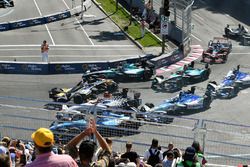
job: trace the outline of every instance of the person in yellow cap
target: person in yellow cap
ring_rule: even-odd
[[[54,135],[49,129],[45,128],[38,128],[31,136],[31,137],[34,142],[36,154],[36,156],[35,160],[31,163],[26,165],[26,167],[78,167],[77,163],[68,155],[58,155],[53,153],[52,150],[54,143]]]

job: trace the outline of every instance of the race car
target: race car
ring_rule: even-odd
[[[111,98],[106,98],[93,100],[86,103],[83,103],[79,105],[72,105],[68,107],[65,103],[62,107],[62,110],[57,112],[56,115],[57,120],[72,120],[76,115],[85,113],[92,114],[96,114],[100,113],[104,110],[114,111],[118,114],[120,113],[124,115],[131,116],[134,110],[134,108],[139,108],[137,107],[141,105],[141,101],[140,96],[137,91],[134,95],[134,98],[128,97],[125,98],[120,96],[114,96]],[[131,111],[129,112],[123,112],[125,111]]]
[[[3,8],[10,7],[14,7],[14,1],[12,0],[0,0],[0,9],[2,7]]]
[[[156,76],[152,81],[151,88],[153,89],[160,90],[164,90],[168,92],[173,92],[183,89],[181,88],[185,85],[184,81],[185,82],[182,76],[183,75],[173,74],[169,77],[168,78],[164,78],[164,76]]]
[[[190,113],[187,111],[199,111],[204,110],[209,108],[212,101],[212,97],[208,94],[201,96],[194,94],[195,90],[195,87],[191,87],[191,90],[189,91],[181,91],[177,96],[170,99],[165,100],[163,103],[157,106],[155,106],[151,108],[144,106],[141,108],[142,110],[151,111],[166,111],[169,115],[174,114],[186,114]]]
[[[248,34],[248,29],[243,26],[244,25],[238,24],[237,28],[236,26],[232,26],[234,27],[232,28],[231,29],[232,25],[231,26],[227,24],[227,25],[224,29],[225,37],[234,39],[239,40],[244,34]]]
[[[227,99],[232,98],[236,96],[240,90],[250,86],[250,75],[249,73],[241,72],[240,70],[240,66],[238,65],[236,69],[230,70],[226,76],[220,84],[218,84],[214,81],[212,81],[208,83],[206,92],[210,94],[215,98],[223,98]]]
[[[79,104],[80,104],[87,101],[89,99],[95,99],[97,94],[99,94],[105,92],[105,91],[114,92],[118,89],[118,84],[112,80],[108,79],[100,79],[96,78],[98,79],[94,79],[94,81],[89,81],[91,80],[85,81],[81,80],[77,85],[71,88],[52,88],[49,92],[49,98],[51,98],[56,102],[67,102],[73,99],[74,103]]]
[[[232,43],[227,38],[215,37],[214,39],[209,41],[208,45],[208,49],[207,50],[203,52],[202,59],[201,61],[203,62],[210,63],[225,63],[227,61],[229,53],[231,52],[232,48]]]
[[[103,110],[102,112],[98,112],[98,114],[96,117],[97,128],[101,135],[105,137],[117,136],[130,135],[138,133],[138,132],[134,131],[139,128],[140,124],[138,122],[134,122],[132,118],[123,114],[117,114],[110,111],[107,111]],[[49,129],[54,133],[56,142],[63,142],[61,141],[67,142],[70,140],[77,134],[86,128],[87,128],[88,124],[88,117],[90,117],[86,114],[80,114],[83,116],[79,117],[79,116],[69,121],[54,121],[51,125]],[[127,127],[128,128],[133,129],[133,131],[128,131]]]
[[[152,89],[158,89],[164,90],[169,92],[173,92],[179,90],[184,86],[188,84],[191,84],[203,81],[208,79],[211,72],[210,68],[209,68],[208,64],[206,64],[204,69],[194,68],[194,62],[190,62],[192,63],[188,65],[189,66],[185,65],[179,70],[175,73],[172,73],[169,77],[165,78],[162,76],[156,76],[153,80],[151,86]]]
[[[139,63],[135,63],[127,64],[129,63],[119,64],[119,66],[117,68],[113,68],[105,70],[101,70],[89,72],[85,72],[87,73],[83,74],[83,78],[85,78],[91,76],[97,76],[105,78],[112,79],[116,81],[123,82],[132,81],[136,81],[140,80],[145,81],[150,80],[150,79],[154,74],[154,65],[147,61],[142,61]]]

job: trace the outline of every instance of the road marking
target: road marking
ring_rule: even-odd
[[[6,13],[2,15],[0,15],[0,19],[2,17],[4,17],[10,14],[15,10],[13,9],[12,9]]]
[[[61,45],[57,45],[53,46],[53,48],[56,47],[95,47],[93,48],[100,47],[136,47],[133,45],[71,45],[63,44]],[[28,44],[26,45],[0,45],[0,49],[2,46],[2,48],[7,47],[35,47],[42,46],[38,44],[34,45],[30,44],[30,45]]]
[[[46,29],[51,39],[53,45],[55,45],[55,43],[49,30],[47,24],[45,24]],[[42,14],[40,10],[36,1],[37,0],[33,0],[38,11],[40,15],[41,17],[42,15]]]
[[[53,48],[49,49],[52,51],[52,50],[56,51],[54,50],[58,50],[63,51],[61,50],[68,51],[66,50],[77,51],[90,50],[90,51],[94,49],[90,48],[81,48],[77,49],[76,47],[76,49],[72,48],[56,48],[54,49],[55,48],[51,49]],[[32,48],[26,49],[27,48],[23,48],[21,49],[0,49],[0,51],[37,51],[37,49],[36,48]],[[104,48],[106,49],[100,48],[95,48],[95,50],[138,50],[135,48]]]
[[[61,57],[61,58],[65,57],[70,58],[68,57],[73,58],[73,57],[78,58],[93,58],[108,57],[119,57],[117,58],[126,57],[139,57],[139,55],[113,55],[107,54],[109,55],[102,55],[104,54],[100,55],[70,55],[66,54],[68,55],[49,55],[50,58]],[[23,56],[18,56],[20,55],[16,56],[12,55],[13,56],[0,56],[2,58],[41,58],[37,55],[33,55]],[[91,60],[94,61],[96,60]]]
[[[201,20],[204,21],[204,19],[198,15],[196,14],[193,15],[195,16]]]
[[[93,44],[94,46],[94,44],[90,38],[89,37],[87,33],[84,29],[80,22],[79,21],[76,17],[74,17],[77,22],[86,36],[90,42],[92,46]],[[68,9],[70,9],[66,2],[64,1],[66,0],[62,0],[65,5]]]
[[[250,55],[250,52],[246,53],[229,53],[232,55]]]
[[[202,40],[195,36],[196,35],[191,34],[191,36],[192,36],[196,39],[201,42]]]

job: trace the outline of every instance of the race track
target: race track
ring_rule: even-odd
[[[121,39],[117,39],[115,33],[121,31],[93,5],[91,9],[84,14],[89,17],[84,17],[83,24],[79,24],[79,18],[73,18],[58,22],[52,23],[47,25],[48,29],[45,25],[6,32],[1,32],[0,49],[0,60],[19,59],[23,61],[40,61],[39,48],[40,44],[43,39],[47,39],[51,45],[50,58],[52,60],[64,61],[69,59],[69,55],[71,61],[78,60],[86,60],[90,61],[103,59],[107,60],[143,54],[136,46],[123,35]],[[51,75],[46,76],[42,75],[18,75],[0,74],[0,114],[12,114],[20,116],[25,116],[36,117],[45,121],[33,122],[19,122],[16,126],[29,126],[34,129],[43,126],[49,126],[50,122],[45,120],[52,119],[54,112],[48,113],[41,110],[46,102],[51,100],[48,97],[48,90],[54,87],[70,87],[76,84],[81,78],[81,74]],[[194,4],[193,17],[192,19],[194,26],[192,33],[192,44],[199,44],[205,49],[209,40],[217,36],[222,36],[224,28],[226,24],[236,24],[241,23],[250,29],[244,18],[239,19],[242,23],[223,11],[217,10],[217,6],[209,3],[209,0],[199,0]],[[249,113],[250,107],[249,103],[250,95],[250,88],[241,91],[237,97],[229,100],[216,100],[212,102],[211,106],[208,110],[185,116],[191,118],[215,120],[230,123],[249,125]],[[226,64],[214,65],[210,65],[212,72],[209,80],[213,80],[220,82],[230,69],[234,68],[240,63],[243,71],[250,72],[250,46],[241,46],[238,42],[232,41],[233,45],[233,49]],[[158,104],[163,100],[175,96],[178,92],[174,93],[156,92],[150,88],[151,82],[141,82],[137,83],[120,83],[121,88],[126,87],[132,90],[142,92],[143,103],[150,102]],[[44,0],[36,1],[43,15],[67,9],[67,7],[63,2],[58,0],[53,2],[48,9]],[[29,11],[24,12],[22,17],[17,1],[17,8],[6,16],[0,17],[0,21],[2,21],[25,18],[29,17]],[[207,85],[208,81],[196,84],[198,94],[202,95]],[[19,121],[14,117],[7,120],[0,116],[0,122],[10,124]],[[30,7],[38,17],[39,13],[31,2]],[[204,65],[197,60],[196,66],[203,67]],[[34,109],[21,108],[21,106],[34,107]],[[209,10],[203,6],[207,6],[206,5],[215,10]],[[147,138],[145,142],[150,143],[151,139]],[[70,1],[66,1],[66,4],[71,5]],[[191,85],[183,89],[189,89]],[[146,126],[144,130],[151,127]],[[232,129],[231,132],[238,132]],[[248,134],[245,139],[249,139]],[[250,143],[241,143],[248,145]],[[227,139],[230,140],[238,140],[236,139]]]

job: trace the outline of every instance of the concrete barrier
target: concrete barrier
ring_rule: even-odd
[[[57,74],[69,74],[82,73],[86,72],[89,68],[96,67],[98,67],[98,69],[106,69],[110,68],[117,67],[118,64],[122,62],[133,63],[137,62],[139,58],[140,59],[143,58],[149,60],[153,58],[154,56],[150,54],[151,55],[147,55],[134,57],[127,59],[123,59],[110,61],[90,62],[83,62],[85,61],[79,62],[52,62],[48,63],[44,62],[26,62],[6,61],[0,61],[0,73],[5,74],[38,74],[42,75]]]

